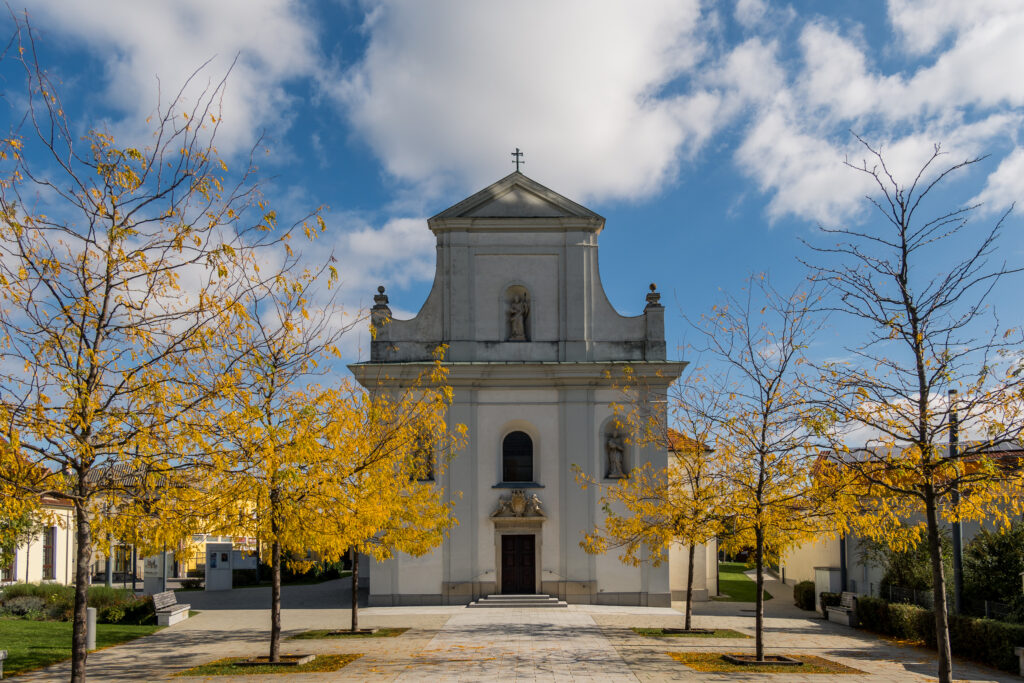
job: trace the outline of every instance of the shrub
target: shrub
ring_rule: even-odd
[[[204,579],[200,578],[186,578],[181,581],[182,588],[192,590],[199,589],[203,588]]]
[[[124,615],[122,619],[119,623],[127,625],[144,625],[156,623],[155,609],[151,595],[137,596],[135,599],[125,606]]]
[[[859,597],[857,603],[857,618],[862,628],[886,635],[890,634],[891,630],[889,619],[888,603],[880,598],[866,597]]]
[[[827,618],[827,607],[838,607],[841,603],[841,593],[826,592],[822,592],[819,597],[822,615]]]
[[[44,599],[40,597],[32,595],[18,595],[13,597],[5,597],[3,608],[4,612],[13,616],[33,618],[37,618],[43,616],[43,610],[46,603]]]
[[[1010,672],[1017,672],[1020,660],[1014,653],[1014,648],[1024,646],[1024,625],[1008,623],[956,615],[949,615],[949,622],[951,649],[954,654]],[[858,617],[862,628],[903,639],[922,639],[927,646],[934,648],[936,644],[934,612],[913,605],[891,604],[877,598],[858,598]]]
[[[1007,530],[995,531],[984,528],[965,546],[963,554],[964,584],[964,598],[977,601],[986,600],[1009,603],[1013,597],[1020,595],[1020,573],[1024,571],[1024,520],[1015,520]]]
[[[258,569],[254,568],[252,569],[234,569],[232,572],[232,579],[234,587],[258,585],[260,580],[260,574]]]
[[[74,597],[74,591],[72,587],[67,587],[72,589],[58,593],[54,591],[47,599],[46,613],[49,620],[58,621],[70,621],[73,615]]]
[[[934,635],[934,619],[933,612],[914,605],[904,604],[888,604],[888,611],[890,630],[889,635],[906,640],[926,640],[928,624],[932,624],[931,631]]]
[[[804,610],[815,610],[815,584],[811,581],[803,581],[796,584],[793,589],[794,603],[796,606]]]
[[[125,615],[125,608],[121,605],[110,605],[97,612],[97,620],[99,623],[112,624],[116,624],[121,622]]]

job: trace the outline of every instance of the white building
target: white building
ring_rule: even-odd
[[[68,584],[74,581],[74,511],[71,502],[45,497],[40,501],[45,523],[40,533],[27,543],[20,546],[15,550],[14,561],[10,567],[0,569],[0,585],[17,582],[50,582]]]
[[[437,238],[437,267],[432,289],[416,318],[391,321],[387,297],[381,287],[372,316],[378,329],[369,362],[349,366],[364,387],[402,386],[429,366],[435,346],[448,344],[449,380],[456,394],[447,419],[468,426],[469,445],[458,454],[440,482],[454,499],[459,523],[443,546],[424,558],[400,557],[370,567],[370,604],[462,604],[492,593],[547,593],[571,602],[668,606],[672,595],[669,566],[623,566],[614,551],[602,556],[588,555],[578,546],[583,534],[603,519],[595,487],[584,490],[576,483],[571,465],[610,483],[647,461],[664,468],[668,460],[665,447],[628,445],[614,425],[612,404],[624,399],[615,376],[628,365],[645,391],[638,399],[658,410],[660,397],[686,364],[666,361],[663,308],[652,285],[643,315],[621,317],[607,301],[598,272],[598,237],[606,221],[587,209],[516,172],[428,220],[428,226]]]

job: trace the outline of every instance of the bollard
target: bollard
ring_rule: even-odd
[[[87,607],[87,619],[86,626],[87,630],[86,639],[86,648],[88,652],[96,649],[96,630],[97,610],[93,607]]]

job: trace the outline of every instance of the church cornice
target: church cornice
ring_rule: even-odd
[[[557,387],[612,387],[622,383],[619,370],[628,366],[635,378],[650,386],[666,386],[677,379],[689,363],[682,361],[503,361],[499,362],[457,361],[442,364],[449,370],[448,383],[454,387],[498,386],[505,387],[536,387],[540,384]],[[368,362],[349,365],[349,369],[363,386],[400,386],[428,371],[432,363],[412,362],[382,363]]]

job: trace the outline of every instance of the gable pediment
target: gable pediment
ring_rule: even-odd
[[[519,173],[515,172],[429,219],[431,225],[477,219],[572,219],[603,224],[604,220],[601,216]]]

